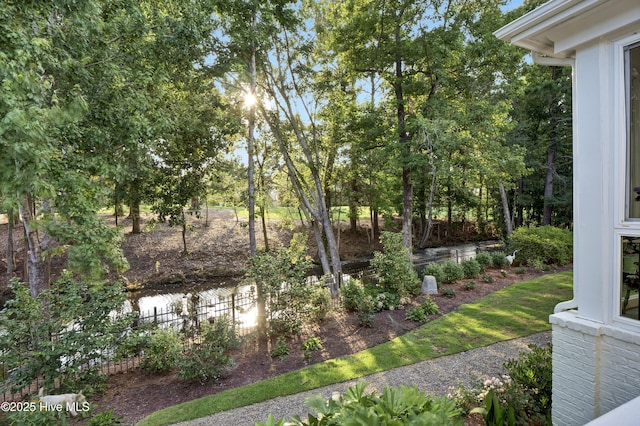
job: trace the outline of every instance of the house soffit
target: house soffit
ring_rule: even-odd
[[[495,32],[496,36],[503,40],[547,56],[562,58],[575,57],[575,52],[580,46],[604,37],[611,38],[616,36],[640,31],[640,2],[636,0],[551,0]]]

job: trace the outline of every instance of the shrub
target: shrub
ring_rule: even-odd
[[[343,307],[346,311],[351,312],[357,312],[359,304],[364,297],[365,293],[364,288],[359,280],[351,279],[343,284],[340,288],[339,292],[340,296],[340,300]]]
[[[373,325],[375,317],[375,306],[373,298],[369,295],[366,295],[359,301],[357,310],[357,314],[360,324],[367,327],[371,327]]]
[[[493,262],[493,261],[492,257],[490,253],[485,251],[482,251],[476,255],[475,259],[478,263],[480,265],[481,271],[482,272],[483,272],[488,268],[492,266]]]
[[[538,259],[533,259],[535,260],[528,261],[528,265],[538,272],[542,272],[548,269],[548,267],[542,260]]]
[[[376,292],[375,289],[372,291],[365,288],[365,294],[370,295],[373,299],[375,312],[379,312],[385,310],[392,310],[400,305],[400,299],[399,295],[395,293],[385,292]]]
[[[526,269],[523,267],[518,267],[517,269],[516,267],[515,273],[518,275],[524,275],[526,273]]]
[[[229,355],[230,350],[237,346],[239,342],[235,333],[234,323],[226,317],[218,317],[215,322],[211,325],[206,322],[202,324],[201,335],[201,344],[195,344],[189,349],[184,354],[178,363],[178,373],[180,377],[186,380],[196,380],[202,382],[212,379],[218,379],[226,369],[229,366],[233,364],[233,360]]]
[[[474,289],[475,287],[475,282],[473,281],[469,281],[464,284],[464,289],[469,291]]]
[[[326,400],[320,396],[313,397],[307,400],[306,405],[315,410],[318,414],[309,414],[306,420],[295,418],[292,424],[309,425],[340,425],[344,424],[373,425],[407,424],[422,425],[463,425],[460,414],[454,401],[447,398],[433,398],[420,391],[416,386],[410,387],[405,386],[393,387],[385,386],[381,394],[365,393],[366,386],[363,381],[348,389],[346,393]],[[282,425],[286,423],[282,420],[276,422],[272,414],[265,423],[259,421],[255,426]]]
[[[454,298],[456,295],[455,291],[453,288],[449,287],[448,288],[444,288],[441,292],[442,295],[449,298]]]
[[[331,308],[331,296],[328,288],[322,284],[312,285],[310,289],[310,309],[311,319],[316,322],[323,321]]]
[[[0,351],[6,370],[16,370],[8,379],[0,382],[0,389],[17,393],[37,377],[42,378],[45,389],[53,389],[57,380],[62,391],[84,389],[102,384],[105,377],[101,369],[101,362],[105,353],[128,341],[129,335],[125,332],[132,321],[133,315],[122,313],[125,296],[120,285],[99,281],[78,281],[71,272],[64,271],[58,279],[35,299],[30,296],[28,288],[14,278],[10,285],[15,298],[8,301],[0,318],[0,329],[7,331],[0,334]]]
[[[140,365],[143,370],[150,372],[154,372],[167,371],[176,366],[182,354],[182,345],[177,332],[172,328],[163,329],[156,328],[151,335],[148,343],[144,350],[144,354],[141,361]]]
[[[481,277],[481,278],[483,282],[489,283],[493,283],[494,281],[494,280],[493,276],[486,274]]]
[[[441,266],[439,264],[434,263],[427,265],[423,270],[423,275],[425,276],[429,275],[434,276],[438,285],[440,285],[444,280],[445,276]]]
[[[449,260],[442,265],[442,269],[444,276],[443,282],[448,283],[452,283],[461,279],[464,278],[464,271],[461,265],[451,260]]]
[[[523,227],[517,228],[510,236],[509,246],[511,250],[518,250],[518,257],[519,261],[528,263],[537,259],[548,265],[550,264],[563,265],[571,262],[573,257],[573,236],[572,231],[549,226],[540,226],[531,228]]]
[[[521,353],[518,359],[506,362],[503,366],[508,373],[499,377],[493,377],[484,381],[477,389],[468,390],[460,384],[453,395],[463,413],[473,412],[482,413],[487,425],[551,424],[551,380],[552,376],[551,355],[551,345],[543,348],[530,344],[531,353]],[[483,401],[485,406],[474,409],[470,409],[479,401]]]
[[[385,291],[398,294],[400,296],[404,296],[413,294],[419,290],[420,284],[416,271],[411,261],[410,254],[408,250],[403,246],[403,238],[402,234],[385,231],[381,233],[380,239],[384,247],[384,252],[376,252],[371,262],[373,268],[379,278],[381,284]]]
[[[503,366],[513,381],[522,386],[528,397],[533,401],[534,414],[544,419],[550,420],[551,412],[552,384],[552,348],[550,344],[543,348],[532,344],[528,346],[531,351],[527,353],[521,353],[518,359],[507,361]]]
[[[303,324],[314,319],[314,310],[309,301],[309,288],[306,280],[307,272],[311,265],[311,260],[306,254],[306,236],[295,233],[288,248],[280,248],[271,252],[262,252],[251,258],[246,277],[250,283],[255,283],[258,290],[256,296],[258,305],[264,310],[268,323],[259,325],[266,333],[288,335],[297,334]]]
[[[461,265],[463,269],[464,274],[464,278],[475,278],[479,276],[481,272],[481,267],[477,260],[473,259],[469,259],[462,262]]]
[[[419,322],[426,322],[429,315],[433,315],[438,313],[439,309],[436,303],[427,295],[424,300],[422,304],[413,308],[408,311],[407,310],[406,319]]]
[[[500,251],[496,251],[491,254],[492,260],[492,266],[495,268],[500,268],[504,267],[508,265],[508,261],[504,252]]]

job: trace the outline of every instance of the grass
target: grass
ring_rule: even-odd
[[[548,317],[557,303],[572,298],[572,271],[544,276],[528,282],[517,283],[487,296],[474,303],[460,306],[459,310],[452,312],[388,342],[352,355],[330,360],[248,385],[170,407],[151,414],[140,422],[137,426],[157,426],[193,419],[263,401],[357,378],[389,369],[485,346],[498,342],[549,330]]]

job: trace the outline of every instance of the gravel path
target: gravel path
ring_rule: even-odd
[[[367,390],[381,391],[385,385],[417,385],[420,389],[432,395],[445,395],[451,387],[456,387],[459,381],[469,388],[477,385],[478,381],[504,373],[502,366],[507,360],[517,358],[521,352],[528,351],[528,345],[532,343],[542,347],[551,342],[551,331],[502,342],[452,355],[421,362],[329,386],[284,397],[280,397],[260,403],[223,412],[199,419],[178,423],[179,426],[237,425],[253,425],[258,421],[265,421],[269,413],[273,413],[276,419],[289,418],[294,415],[306,416],[309,411],[303,403],[309,396],[320,395],[328,399],[333,392],[344,393],[349,387],[362,380],[368,384]]]

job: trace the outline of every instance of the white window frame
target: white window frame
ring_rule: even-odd
[[[613,323],[624,328],[636,331],[640,330],[640,320],[621,316],[622,284],[622,241],[623,237],[640,238],[640,218],[628,218],[630,189],[629,174],[630,169],[628,129],[627,90],[625,55],[625,48],[640,43],[640,33],[635,35],[613,42],[613,80],[610,86],[614,91],[613,98],[614,103],[613,108],[613,134],[616,165],[614,169],[613,184],[624,181],[624,185],[618,185],[614,192],[614,214],[615,220],[613,232],[613,257],[612,272],[613,294],[610,312]]]

